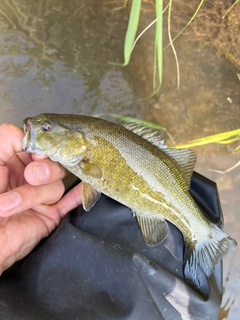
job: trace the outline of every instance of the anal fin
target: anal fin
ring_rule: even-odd
[[[168,228],[167,224],[165,220],[160,218],[155,215],[149,215],[141,213],[135,212],[134,211],[134,216],[136,216],[139,225],[144,239],[147,244],[153,246],[153,245],[157,245],[163,241],[166,237],[167,236]]]
[[[82,182],[82,204],[85,211],[89,211],[95,204],[100,197],[101,195],[102,194],[98,191],[91,185],[85,182]]]

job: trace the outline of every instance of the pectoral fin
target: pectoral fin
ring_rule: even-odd
[[[137,219],[139,225],[144,239],[148,245],[157,245],[163,241],[166,237],[167,236],[168,228],[167,224],[165,220],[155,216],[150,216],[141,213],[135,212],[134,215]]]
[[[99,179],[102,177],[102,171],[99,167],[94,164],[90,163],[86,161],[82,161],[80,164],[81,169],[84,174],[90,176],[94,178]]]
[[[98,191],[91,185],[85,182],[82,182],[82,204],[85,211],[89,211],[95,204],[100,197],[101,195],[102,194]]]

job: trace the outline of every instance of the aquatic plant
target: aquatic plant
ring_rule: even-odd
[[[126,33],[124,45],[124,62],[121,64],[116,64],[123,67],[127,65],[130,61],[132,52],[137,42],[142,35],[151,27],[155,24],[155,39],[154,54],[153,77],[153,92],[148,98],[152,97],[156,93],[158,92],[161,87],[162,82],[163,58],[163,51],[164,50],[171,46],[175,59],[176,63],[177,75],[177,90],[180,86],[180,76],[179,65],[176,51],[174,47],[173,43],[187,28],[192,22],[198,13],[203,4],[206,0],[201,0],[193,15],[182,30],[172,39],[171,32],[171,12],[173,0],[169,0],[168,4],[163,10],[163,0],[155,0],[156,14],[156,19],[151,22],[136,38],[138,28],[140,16],[142,0],[132,0],[127,30]],[[163,50],[163,14],[168,9],[168,16],[167,20],[168,26],[168,33],[169,43]],[[224,19],[227,15],[240,0],[236,0],[225,13],[222,18]],[[124,5],[120,8],[125,8],[127,4],[128,0],[124,0]]]
[[[157,92],[160,88],[162,83],[162,53],[163,49],[162,40],[162,26],[163,24],[162,19],[162,15],[165,10],[163,10],[163,0],[156,0],[156,19],[150,24],[136,37],[139,21],[141,8],[141,4],[142,0],[132,0],[132,2],[127,30],[125,38],[124,47],[124,62],[121,64],[117,64],[120,66],[126,66],[130,61],[132,52],[136,44],[139,39],[152,25],[156,24],[155,39],[154,59],[153,82],[153,94]],[[126,7],[127,1],[129,0],[125,0],[123,7]]]
[[[223,17],[223,20],[226,16],[233,8],[239,1],[240,0],[236,0],[230,7],[226,12]]]
[[[223,144],[227,144],[235,142],[240,140],[240,129],[235,129],[235,130],[224,132],[212,135],[211,135],[197,139],[191,140],[184,144],[179,144],[173,147],[180,149],[183,148],[189,148],[193,147],[200,146],[212,143]],[[240,148],[240,146],[233,151],[237,152]]]

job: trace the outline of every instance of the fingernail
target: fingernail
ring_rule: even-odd
[[[16,207],[20,204],[21,200],[20,195],[18,193],[14,192],[11,192],[6,194],[0,195],[0,210],[4,212],[8,211],[15,208]]]
[[[49,168],[44,164],[37,164],[35,165],[34,166],[34,175],[37,182],[42,182],[48,179],[49,177]]]

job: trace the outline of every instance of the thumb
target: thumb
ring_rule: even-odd
[[[21,141],[23,137],[23,130],[20,128],[14,125],[10,124],[4,124],[0,126],[0,164],[3,164],[9,161],[15,153],[23,151],[22,150],[22,145]]]

